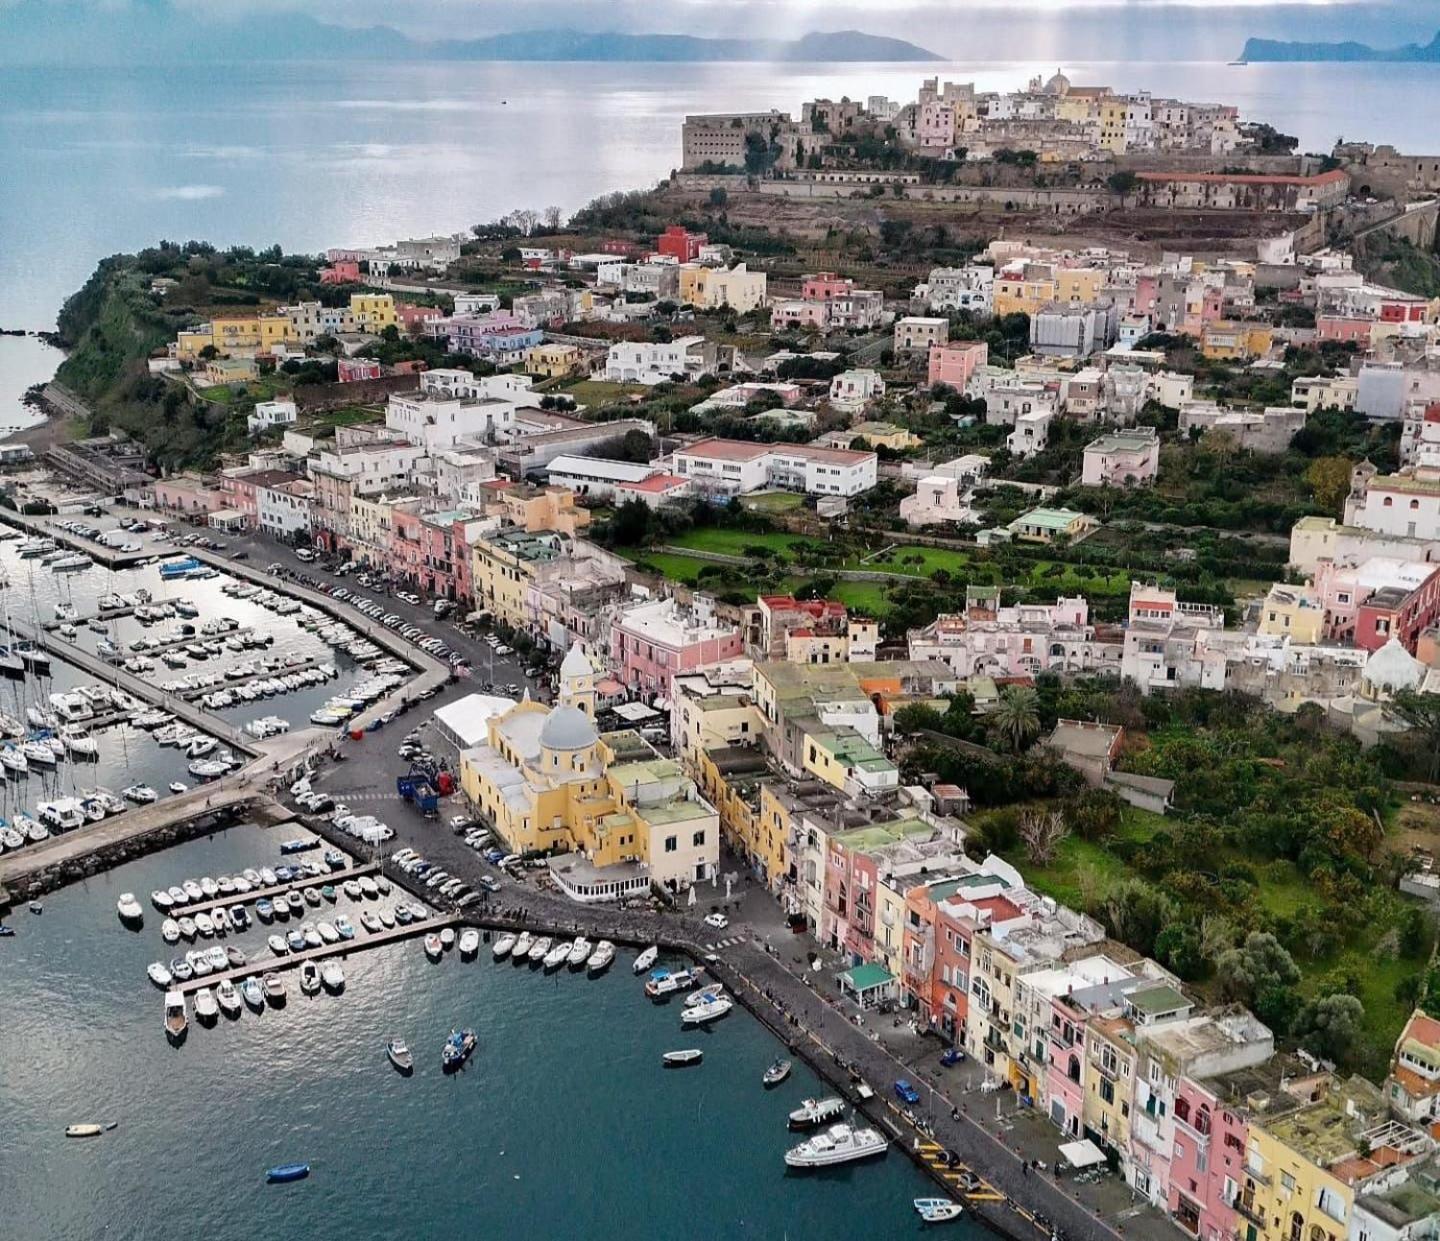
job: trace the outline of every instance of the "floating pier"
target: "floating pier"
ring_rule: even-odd
[[[381,868],[378,863],[367,863],[318,876],[310,876],[262,889],[255,889],[243,894],[234,893],[206,901],[177,907],[163,916],[174,917],[186,916],[193,917],[196,913],[209,912],[218,907],[228,908],[238,904],[250,905],[262,899],[270,899],[317,885],[323,886],[328,883],[343,883],[347,880],[379,872]]]

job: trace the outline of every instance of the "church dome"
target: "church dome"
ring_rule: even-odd
[[[1409,654],[1393,635],[1384,645],[1369,656],[1365,664],[1364,679],[1372,687],[1392,692],[1413,688],[1420,684],[1427,672],[1426,665]]]
[[[560,667],[560,678],[565,679],[574,679],[592,675],[594,670],[589,659],[582,650],[580,645],[577,641],[569,649]]]
[[[1071,81],[1059,70],[1044,86],[1044,90],[1046,94],[1063,96],[1067,94],[1071,87]]]
[[[542,747],[549,750],[570,751],[586,749],[598,742],[598,732],[589,717],[578,708],[571,706],[557,706],[546,719],[540,731],[539,740]]]

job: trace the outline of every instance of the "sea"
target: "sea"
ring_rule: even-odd
[[[49,329],[64,298],[82,284],[101,257],[171,238],[315,251],[336,245],[376,243],[407,235],[460,231],[519,207],[576,209],[601,193],[653,185],[680,163],[680,121],[687,112],[780,108],[797,114],[802,100],[823,96],[912,98],[925,76],[975,82],[980,89],[1014,89],[1059,67],[1050,61],[988,61],[942,64],[551,64],[362,62],[0,69],[0,328]],[[1392,143],[1403,151],[1430,151],[1440,116],[1440,67],[1419,64],[1231,65],[1215,62],[1125,62],[1064,64],[1071,80],[1237,104],[1245,118],[1266,121],[1299,138],[1303,150],[1328,151],[1338,138]],[[33,342],[0,337],[0,430],[34,417],[17,404],[26,386],[50,378],[59,355]]]
[[[479,1238],[521,1241],[693,1238],[708,1241],[865,1241],[926,1235],[910,1203],[936,1189],[894,1148],[878,1161],[806,1174],[786,1173],[787,1112],[825,1087],[802,1063],[777,1090],[764,1091],[760,1075],[782,1049],[770,1032],[740,1009],[702,1031],[680,1029],[678,1003],[657,1006],[645,999],[625,951],[599,979],[565,970],[549,975],[492,959],[488,943],[471,963],[453,951],[432,965],[417,939],[348,955],[344,993],[304,998],[290,973],[285,1007],[191,1027],[182,1045],[172,1047],[162,1029],[162,995],[145,976],[146,964],[180,953],[162,942],[149,892],[184,880],[278,863],[278,842],[295,829],[243,826],[166,850],[46,897],[40,916],[21,908],[10,919],[17,935],[0,941],[0,1048],[0,1236],[19,1238],[309,1238]],[[479,1048],[463,1072],[446,1077],[438,1064],[443,1040],[454,1027],[475,1029]],[[121,927],[115,905],[122,892],[135,892],[147,911],[138,932]],[[390,1068],[384,1046],[395,1037],[408,1043],[417,1066],[409,1079]],[[254,961],[270,958],[263,926],[228,938]],[[662,1052],[693,1045],[706,1053],[699,1067],[665,1071]],[[267,1186],[268,1167],[309,1161],[308,1181]],[[113,1132],[87,1140],[65,1139],[67,1124],[118,1122]],[[964,1218],[945,1235],[975,1241],[988,1232]],[[339,904],[358,927],[358,908],[342,895]]]

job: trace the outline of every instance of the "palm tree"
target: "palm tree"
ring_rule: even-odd
[[[1000,694],[999,702],[991,717],[996,734],[1008,745],[1012,752],[1020,753],[1040,732],[1039,702],[1038,695],[1033,688],[1018,686],[1008,688]]]

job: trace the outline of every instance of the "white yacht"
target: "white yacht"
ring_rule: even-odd
[[[240,1014],[242,1007],[242,1003],[237,989],[231,980],[225,979],[218,984],[216,995],[218,1006],[227,1016],[234,1017]]]
[[[131,923],[138,923],[143,920],[143,909],[133,893],[126,892],[120,896],[117,905],[119,916],[122,922]]]
[[[503,960],[516,945],[516,935],[507,932],[498,937],[492,947],[492,956],[495,961]]]
[[[641,952],[633,964],[633,970],[636,975],[644,973],[652,967],[657,959],[659,950],[657,946],[652,945]]]
[[[204,1020],[212,1020],[218,1015],[219,1007],[214,993],[208,985],[198,989],[195,993],[195,1010],[197,1018]]]
[[[593,947],[589,940],[582,936],[576,938],[571,946],[567,955],[568,965],[572,968],[581,968],[589,958]]]
[[[345,976],[341,966],[337,961],[329,960],[322,965],[320,973],[322,983],[327,990],[337,993],[344,989],[345,981]]]
[[[139,804],[147,804],[157,800],[158,794],[149,785],[137,784],[128,787],[122,791],[124,797]]]
[[[845,1109],[845,1101],[837,1095],[823,1098],[806,1098],[799,1107],[790,1113],[788,1119],[789,1127],[793,1129],[808,1129],[816,1127],[843,1116]]]
[[[73,798],[61,798],[54,801],[40,803],[37,809],[38,816],[41,822],[53,830],[66,831],[82,827],[87,820],[79,801]]]
[[[870,1128],[854,1128],[841,1122],[791,1148],[785,1155],[785,1163],[792,1168],[811,1168],[828,1166],[855,1161],[883,1154],[888,1147],[888,1142],[877,1130]]]
[[[705,1024],[725,1016],[733,1007],[733,1001],[723,996],[712,995],[695,1004],[689,1005],[684,1009],[681,1018],[682,1025],[694,1025]]]

